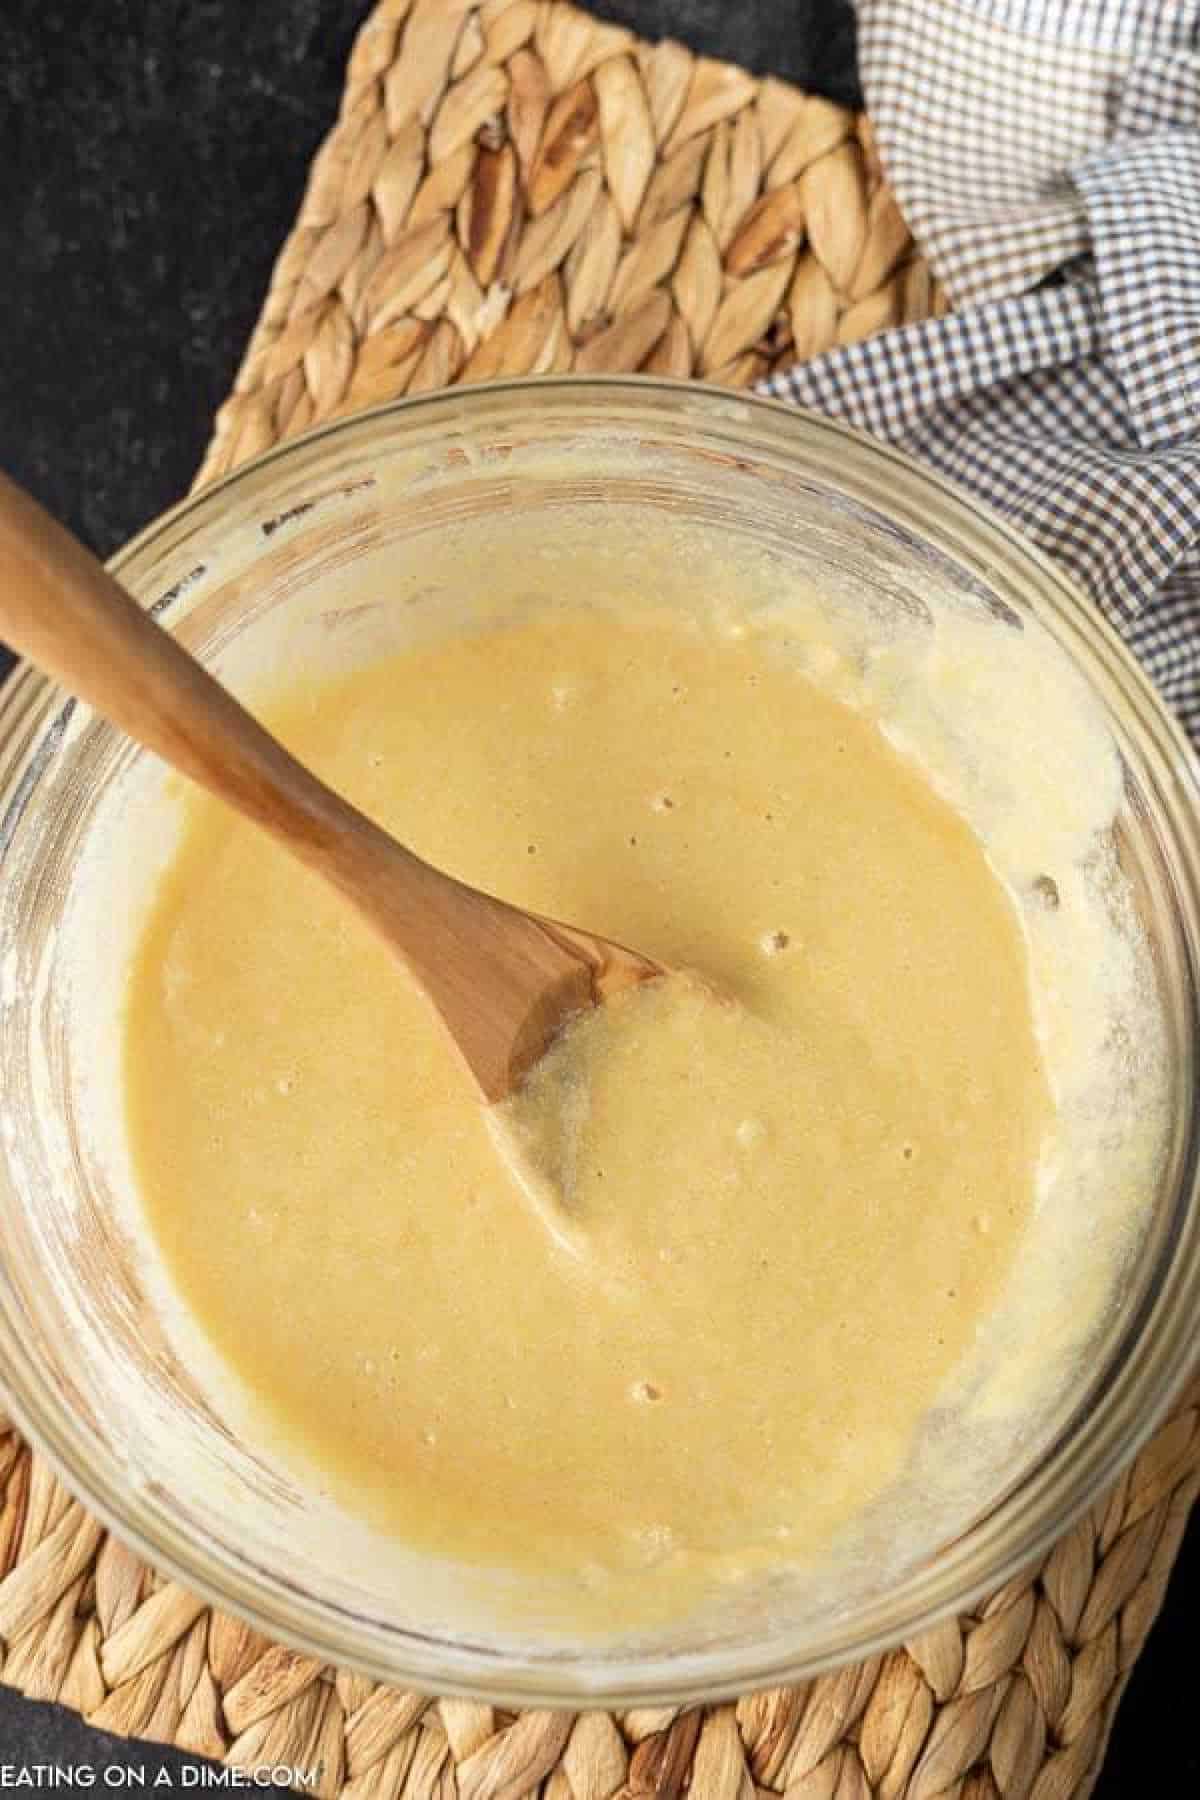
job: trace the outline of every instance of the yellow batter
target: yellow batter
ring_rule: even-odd
[[[302,758],[432,862],[527,907],[581,923],[708,978],[734,1005],[685,982],[644,989],[567,1034],[502,1120],[489,1122],[420,996],[355,916],[263,837],[212,803],[198,801],[155,904],[130,981],[125,1044],[128,1127],[149,1221],[187,1307],[259,1400],[359,1509],[416,1545],[526,1571],[577,1571],[581,1595],[670,1615],[711,1578],[814,1553],[889,1485],[997,1297],[1030,1214],[1050,1107],[1032,1020],[1026,947],[1015,909],[969,828],[869,721],[818,690],[762,634],[740,641],[671,613],[626,619],[583,608],[534,610],[285,698],[266,720]],[[582,1255],[557,1244],[504,1153],[513,1147],[558,1184]]]

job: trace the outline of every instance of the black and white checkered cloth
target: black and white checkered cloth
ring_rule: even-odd
[[[1122,632],[1196,741],[1200,743],[1200,0],[859,0],[861,77],[887,171],[906,217],[957,309],[945,318],[893,330],[775,376],[764,389],[853,423],[908,450],[1004,513],[1078,578]]]

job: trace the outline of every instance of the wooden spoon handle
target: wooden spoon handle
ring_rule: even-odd
[[[129,596],[87,551],[15,485],[0,474],[0,636],[88,702],[120,729],[273,834],[350,899],[399,953],[441,1015],[486,1099],[505,1095],[570,1013],[606,992],[646,979],[659,972],[647,959],[583,932],[534,918],[433,868],[407,850],[307,771]]]
[[[358,873],[345,867],[347,825],[401,852],[367,820],[296,761],[213,677],[140,607],[85,548],[4,475],[0,473],[0,636],[135,740],[275,834],[342,887]],[[435,873],[413,856],[410,861],[431,876]]]

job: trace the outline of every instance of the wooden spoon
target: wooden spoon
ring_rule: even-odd
[[[95,708],[121,730],[260,825],[350,900],[400,957],[438,1012],[486,1101],[498,1101],[512,1091],[571,1015],[664,971],[649,959],[578,928],[536,917],[458,881],[421,860],[305,769],[130,597],[86,549],[21,490],[0,473],[0,637]]]

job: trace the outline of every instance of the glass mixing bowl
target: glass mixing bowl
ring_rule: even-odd
[[[1102,1330],[988,1503],[881,1581],[867,1568],[830,1605],[753,1607],[630,1640],[544,1643],[456,1629],[451,1586],[434,1629],[403,1582],[344,1556],[336,1532],[315,1529],[294,1483],[223,1418],[165,1334],[87,1120],[89,1080],[117,1054],[84,1018],[88,986],[113,981],[123,926],[121,898],[86,922],[85,981],[66,964],[75,876],[97,832],[111,828],[113,796],[147,759],[33,671],[21,667],[0,693],[0,1230],[0,1378],[13,1418],[81,1500],[150,1561],[271,1635],[404,1686],[471,1693],[512,1704],[572,1705],[709,1697],[797,1679],[905,1639],[1027,1566],[1120,1471],[1162,1416],[1188,1370],[1200,1300],[1196,1061],[1200,910],[1200,782],[1190,748],[1115,635],[1063,575],[1002,523],[899,455],[839,426],[780,405],[662,381],[563,379],[451,391],[352,417],[278,449],[162,517],[114,560],[112,569],[157,616],[228,680],[253,663],[327,664],[353,642],[359,616],[337,585],[345,571],[380,556],[412,561],[431,532],[446,540],[464,520],[521,516],[533,545],[561,507],[607,510],[631,504],[718,527],[732,545],[768,550],[786,568],[859,586],[885,612],[933,581],[1010,625],[1035,615],[1081,674],[1106,715],[1124,763],[1124,803],[1114,832],[1155,956],[1172,1056],[1174,1134],[1158,1193],[1146,1197],[1146,1229]]]

